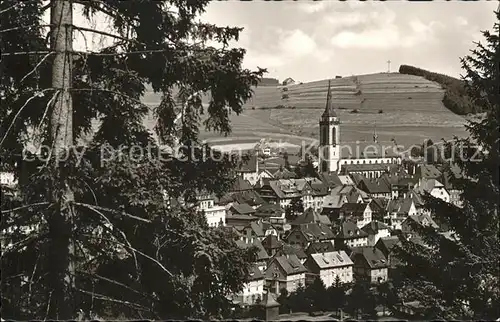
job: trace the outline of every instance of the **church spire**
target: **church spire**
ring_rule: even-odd
[[[331,95],[331,80],[329,80],[328,83],[327,99],[326,104],[325,110],[323,114],[324,117],[337,117],[337,116],[334,109],[333,102]]]

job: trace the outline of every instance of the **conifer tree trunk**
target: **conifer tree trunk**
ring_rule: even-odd
[[[54,103],[50,123],[50,129],[52,149],[52,155],[53,179],[50,194],[54,207],[48,219],[49,223],[50,261],[51,286],[48,313],[50,319],[66,320],[75,318],[76,313],[74,292],[74,247],[72,235],[74,211],[72,207],[73,193],[68,181],[67,171],[63,169],[64,162],[56,162],[60,160],[65,160],[65,153],[69,153],[73,144],[72,101],[69,90],[71,86],[72,52],[72,0],[51,0],[51,49],[56,52],[52,69],[52,85],[54,89],[60,91]]]

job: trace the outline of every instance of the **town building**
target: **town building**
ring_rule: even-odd
[[[304,265],[312,273],[316,275],[321,279],[326,288],[336,284],[337,277],[341,283],[353,283],[353,263],[345,251],[334,251],[332,252],[318,253],[310,254]]]
[[[297,217],[291,224],[292,228],[296,226],[298,226],[302,224],[314,223],[318,223],[323,224],[329,226],[331,225],[331,221],[329,220],[328,216],[322,214],[311,208],[309,208],[305,210],[305,212],[301,215],[297,216]]]
[[[349,220],[344,221],[334,229],[336,233],[334,240],[334,245],[336,250],[349,249],[354,247],[367,246],[368,244],[368,234],[360,229],[356,224],[356,223]]]
[[[269,261],[268,266],[265,272],[266,283],[269,291],[272,293],[279,294],[282,289],[286,289],[290,293],[296,291],[300,285],[305,286],[307,270],[296,255],[287,255],[281,256],[274,257]]]
[[[427,179],[423,178],[425,179],[420,179],[415,188],[418,192],[423,193],[427,192],[428,193],[434,197],[442,200],[446,202],[450,202],[450,196],[448,191],[447,191],[442,183],[436,179]]]
[[[259,192],[262,198],[269,203],[279,204],[284,210],[288,207],[294,199],[301,199],[305,209],[312,208],[317,210],[321,209],[323,199],[328,193],[327,187],[319,180],[312,178],[303,178],[301,179],[285,179],[265,180],[259,190]]]
[[[333,172],[338,173],[342,170],[344,173],[357,172],[365,174],[369,177],[377,177],[387,170],[387,166],[395,164],[401,164],[402,159],[400,153],[399,148],[394,141],[389,144],[383,144],[379,143],[375,132],[373,142],[357,142],[354,144],[347,144],[347,142],[341,142],[340,135],[340,119],[335,111],[331,91],[331,83],[329,80],[327,95],[326,106],[319,122],[320,138],[319,152],[318,150],[319,160],[318,171],[321,173],[326,172],[328,173]],[[353,165],[357,169],[351,169]]]
[[[259,303],[262,299],[264,292],[265,278],[263,273],[259,269],[257,265],[253,265],[250,271],[249,281],[243,285],[242,291],[238,294],[232,296],[232,302],[240,305],[245,306],[253,305]]]
[[[394,199],[389,201],[386,208],[387,212],[386,216],[384,217],[384,221],[394,230],[401,230],[401,226],[404,220],[406,220],[409,216],[413,216],[418,214],[414,199],[410,195],[409,197]]]
[[[293,255],[297,256],[297,257],[301,263],[302,264],[304,264],[307,258],[307,254],[304,250],[300,245],[291,245],[282,243],[281,249],[280,247],[275,253],[275,257],[282,256],[288,256]]]
[[[254,264],[258,267],[261,272],[265,271],[267,267],[267,264],[270,258],[266,250],[263,246],[260,240],[256,239],[254,239],[252,243],[248,243],[242,240],[237,240],[236,242],[237,246],[241,249],[247,249],[253,247],[257,248],[257,258]]]
[[[375,245],[375,248],[379,249],[387,260],[389,267],[389,275],[391,274],[391,270],[396,269],[399,264],[400,266],[401,262],[395,255],[394,252],[394,246],[401,244],[398,236],[389,236],[387,237],[383,237],[378,240]]]
[[[349,220],[356,223],[358,229],[363,227],[372,221],[372,211],[369,203],[344,203],[340,209],[340,213],[339,218],[341,220]]]
[[[255,216],[268,220],[272,223],[281,224],[281,225],[285,223],[285,211],[279,204],[265,203],[257,208],[255,214]]]
[[[226,223],[226,207],[222,205],[215,205],[215,198],[212,194],[204,192],[199,192],[196,197],[198,205],[196,209],[204,214],[208,224],[211,227],[215,227],[224,226]]]
[[[247,160],[241,160],[238,164],[237,172],[239,173],[240,177],[249,182],[251,186],[253,186],[257,183],[259,176],[259,167],[258,158],[256,154],[252,154],[254,155],[249,155]]]
[[[304,249],[308,247],[310,243],[317,241],[330,241],[333,243],[335,236],[332,230],[327,225],[319,223],[308,223],[304,224],[301,224],[294,227],[288,232],[284,239],[288,244],[293,245],[298,245]]]
[[[401,225],[401,230],[404,235],[408,238],[416,237],[420,236],[418,230],[414,228],[414,226],[427,227],[431,227],[435,229],[439,229],[439,227],[435,221],[431,217],[429,214],[422,214],[418,215],[408,216]]]
[[[255,210],[250,205],[246,204],[233,203],[229,208],[226,217],[226,224],[237,227],[238,226],[243,227],[247,226],[250,222],[259,220],[259,218],[255,216]]]
[[[264,248],[270,257],[271,257],[275,256],[277,252],[283,245],[282,241],[279,240],[277,236],[273,235],[268,235],[262,240],[262,244]]]
[[[374,220],[369,223],[360,229],[362,230],[368,234],[368,246],[374,246],[378,241],[381,238],[389,237],[391,235],[389,226],[388,226],[382,222]]]
[[[359,183],[357,187],[364,191],[372,198],[383,198],[388,200],[392,198],[392,193],[390,184],[385,180],[381,176],[380,178],[370,179],[362,179]]]
[[[335,248],[331,241],[317,241],[309,244],[309,245],[305,251],[306,254],[311,255],[309,254],[324,253],[331,252],[335,251]]]
[[[372,283],[381,283],[388,280],[388,271],[389,265],[386,258],[378,248],[371,246],[365,247],[357,247],[352,249],[352,252],[350,257],[354,264],[353,267],[355,278],[367,278]]]

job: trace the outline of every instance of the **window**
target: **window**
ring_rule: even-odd
[[[327,145],[327,141],[328,131],[327,127],[324,126],[322,129],[321,141],[321,145]]]

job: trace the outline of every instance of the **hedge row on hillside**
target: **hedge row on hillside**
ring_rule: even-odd
[[[267,78],[263,77],[265,78],[261,78],[258,85],[261,86],[276,86],[280,85],[278,79],[272,78]]]
[[[425,79],[439,83],[445,91],[443,101],[444,106],[454,113],[461,115],[474,114],[482,112],[482,108],[473,102],[466,93],[465,82],[456,78],[441,74],[432,72],[408,65],[401,65],[399,69],[399,73],[404,74],[424,77]]]

